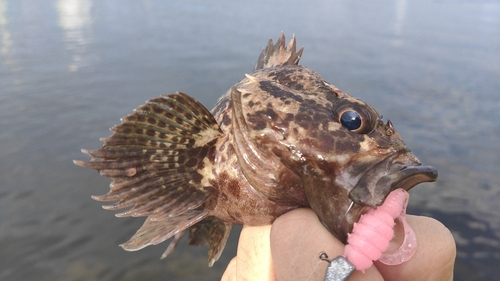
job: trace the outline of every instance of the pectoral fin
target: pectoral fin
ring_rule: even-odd
[[[118,201],[112,205],[102,206],[106,209],[113,210],[131,207],[128,211],[117,214],[118,217],[131,216],[148,216],[146,222],[130,240],[122,245],[126,250],[137,250],[149,245],[157,244],[178,234],[204,219],[208,214],[204,204],[214,193],[214,189],[208,183],[207,178],[212,176],[211,159],[214,154],[216,141],[222,134],[217,123],[209,111],[199,102],[183,93],[177,93],[158,97],[135,109],[133,113],[123,118],[122,123],[112,128],[113,133],[110,137],[102,139],[104,143],[103,147],[97,150],[81,150],[93,158],[89,161],[74,161],[77,165],[98,170],[101,175],[111,178],[110,191],[104,195],[91,197],[99,201]]]

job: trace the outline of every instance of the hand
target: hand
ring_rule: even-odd
[[[222,278],[223,281],[234,280],[266,280],[270,281],[283,280],[324,280],[326,269],[328,262],[319,260],[318,255],[321,251],[326,252],[331,259],[343,254],[344,245],[326,230],[313,211],[305,208],[300,208],[287,213],[278,218],[271,226],[243,227],[238,246],[237,255],[229,264]],[[405,263],[394,266],[385,265],[377,262],[364,273],[357,271],[348,280],[452,280],[456,249],[454,240],[448,229],[439,222],[431,218],[407,215],[407,220],[415,232],[418,242],[418,249],[412,259]]]

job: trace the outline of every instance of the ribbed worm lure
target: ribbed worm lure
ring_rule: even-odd
[[[352,234],[349,234],[345,250],[344,255],[350,262],[354,264],[357,270],[363,271],[370,267],[374,261],[378,260],[385,264],[392,265],[400,264],[410,259],[416,251],[417,243],[415,235],[413,231],[406,221],[406,208],[409,200],[409,196],[408,192],[402,189],[398,189],[391,192],[387,197],[382,205],[375,209],[370,210],[366,214],[362,215],[359,221],[353,225],[353,229]],[[389,246],[389,242],[394,238],[394,228],[396,219],[403,224],[404,236],[404,240],[399,249],[390,253],[386,252]]]
[[[395,265],[403,263],[409,260],[416,253],[417,243],[415,234],[406,221],[406,209],[409,199],[409,195],[407,191],[403,189],[398,189],[391,192],[387,197],[382,205],[375,209],[372,209],[362,216],[358,222],[354,224],[352,233],[348,235],[348,242],[343,253],[346,260],[357,269],[363,272],[367,269],[377,260],[385,264],[391,265]],[[399,220],[402,225],[404,233],[404,239],[400,247],[395,252],[386,252],[389,247],[389,243],[394,237],[395,220]],[[342,272],[342,268],[332,262],[338,259],[329,261],[325,253],[320,253],[320,259],[328,261],[330,265],[327,270],[325,281],[340,280],[346,280],[348,276],[343,279],[335,279],[329,278],[329,271],[333,271],[334,265]]]

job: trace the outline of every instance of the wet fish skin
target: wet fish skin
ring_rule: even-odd
[[[390,121],[383,123],[379,114],[370,105],[341,91],[308,68],[298,65],[303,49],[296,51],[295,36],[286,47],[283,33],[275,45],[271,39],[258,59],[253,73],[249,74],[220,98],[211,112],[194,99],[183,93],[166,95],[150,100],[112,129],[112,136],[104,139],[104,146],[98,150],[84,152],[92,157],[90,162],[74,161],[78,165],[98,170],[100,174],[111,178],[110,193],[92,198],[101,201],[119,201],[105,209],[133,208],[117,216],[147,216],[146,222],[130,240],[122,245],[126,250],[136,250],[174,238],[162,258],[170,254],[186,231],[190,232],[189,245],[209,244],[209,265],[216,261],[222,252],[233,224],[259,225],[272,223],[277,217],[290,210],[301,207],[311,207],[331,232],[342,241],[363,212],[382,203],[391,190],[398,188],[409,189],[420,182],[437,180],[436,168],[422,165],[406,146]],[[353,111],[361,118],[360,128],[349,130],[340,120],[346,111]],[[354,206],[347,212],[352,201]]]

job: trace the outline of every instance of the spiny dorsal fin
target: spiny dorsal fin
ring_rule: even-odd
[[[113,133],[110,137],[102,139],[104,143],[102,148],[93,151],[81,150],[93,158],[89,161],[74,161],[77,165],[98,170],[101,175],[111,178],[110,191],[104,195],[91,197],[99,201],[118,201],[112,205],[102,206],[106,209],[113,210],[129,207],[133,208],[116,215],[120,217],[129,216],[149,216],[144,224],[130,240],[122,245],[126,250],[138,250],[146,246],[159,243],[187,229],[205,218],[209,214],[202,206],[213,193],[212,187],[203,185],[202,179],[212,172],[208,166],[215,149],[215,143],[221,134],[219,126],[209,111],[200,103],[186,94],[178,93],[161,96],[150,100],[138,108],[131,114],[122,119],[122,123],[112,128]]]
[[[300,59],[304,48],[302,48],[296,53],[296,42],[295,35],[291,36],[293,37],[285,48],[285,37],[282,31],[278,40],[274,46],[272,40],[270,38],[267,46],[261,53],[255,65],[254,70],[262,69],[276,66],[291,65],[297,65]]]

